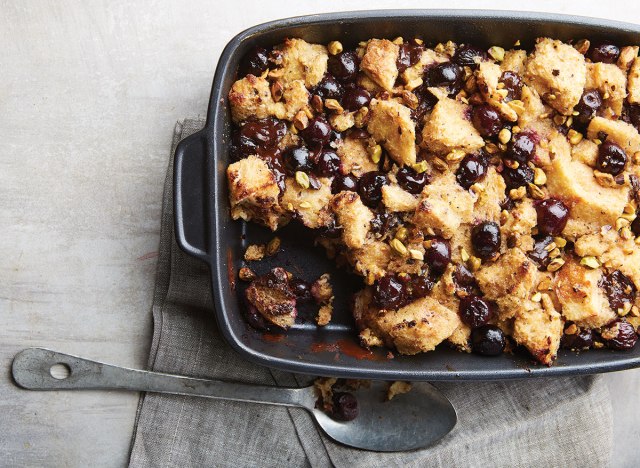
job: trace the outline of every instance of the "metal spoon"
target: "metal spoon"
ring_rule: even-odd
[[[409,450],[425,447],[439,440],[452,430],[457,420],[456,413],[450,402],[434,387],[427,383],[414,383],[411,391],[397,396],[391,401],[385,401],[386,383],[374,380],[368,389],[363,388],[353,392],[358,401],[359,413],[354,420],[347,422],[336,421],[314,406],[317,399],[313,386],[301,388],[283,388],[195,378],[119,367],[41,348],[29,348],[18,353],[13,360],[12,371],[15,382],[24,389],[34,390],[91,389],[140,391],[175,394],[304,408],[312,414],[318,424],[328,436],[340,443],[361,449],[387,452]],[[56,368],[65,371],[61,374],[55,373]]]

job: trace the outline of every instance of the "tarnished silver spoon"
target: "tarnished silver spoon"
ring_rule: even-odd
[[[456,413],[450,402],[433,386],[427,383],[414,383],[411,391],[397,396],[390,401],[385,401],[387,383],[373,381],[370,387],[359,389],[353,392],[358,402],[359,414],[354,420],[347,422],[334,420],[322,411],[315,408],[317,397],[313,386],[301,388],[284,388],[195,378],[119,367],[41,348],[28,348],[15,355],[12,366],[13,378],[18,385],[28,390],[72,390],[76,389],[140,391],[175,394],[304,408],[313,415],[317,423],[329,437],[340,443],[361,449],[379,451],[399,451],[423,448],[439,440],[452,430],[457,420]]]

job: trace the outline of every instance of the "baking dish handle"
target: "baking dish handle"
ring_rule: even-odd
[[[208,250],[207,246],[208,232],[207,226],[208,198],[208,182],[207,147],[204,129],[180,141],[176,149],[174,163],[174,195],[175,235],[179,246],[186,252],[208,263]]]

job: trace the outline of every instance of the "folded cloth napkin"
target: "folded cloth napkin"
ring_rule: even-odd
[[[612,442],[612,418],[608,390],[602,379],[588,376],[542,380],[454,383],[435,383],[453,404],[458,414],[458,426],[437,445],[422,450],[398,453],[377,453],[348,448],[330,441],[315,425],[310,415],[300,409],[148,393],[141,398],[129,457],[131,467],[239,467],[326,466],[349,467],[425,466],[444,467],[493,466],[553,466],[576,467],[609,465]],[[282,386],[306,385],[310,378],[261,367],[245,361],[226,344],[216,328],[212,310],[211,286],[207,267],[179,250],[173,235],[173,154],[178,141],[200,129],[205,122],[199,120],[186,120],[177,124],[164,192],[160,250],[153,306],[154,331],[148,366],[150,370],[194,376]]]

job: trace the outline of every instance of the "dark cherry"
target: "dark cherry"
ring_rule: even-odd
[[[461,66],[452,62],[446,62],[433,67],[428,70],[427,82],[429,86],[442,87],[447,87],[449,94],[456,94],[462,87],[464,72]]]
[[[602,105],[602,97],[599,91],[595,89],[590,90],[586,90],[582,95],[578,103],[574,108],[574,112],[578,112],[573,117],[574,126],[584,131]]]
[[[407,68],[412,66],[416,64],[420,59],[423,51],[423,47],[416,43],[412,42],[410,43],[403,43],[400,47],[398,56],[396,60],[396,64],[399,72],[401,73]]]
[[[368,106],[371,100],[371,96],[369,92],[362,88],[357,87],[353,87],[345,90],[342,100],[342,104],[343,108],[349,111],[358,111],[361,107]]]
[[[472,123],[481,134],[486,137],[492,137],[497,135],[503,127],[502,121],[498,112],[491,106],[487,104],[481,104],[483,105],[474,106],[471,115]]]
[[[441,237],[434,237],[430,239],[430,246],[425,248],[424,260],[430,268],[430,271],[437,276],[442,274],[451,261],[451,250],[449,241]]]
[[[375,233],[382,234],[387,233],[395,228],[400,224],[400,220],[397,215],[393,213],[381,212],[377,212],[372,220],[371,219],[370,225],[371,231]]]
[[[543,234],[534,236],[534,245],[532,250],[528,252],[528,256],[541,268],[546,268],[551,260],[549,253],[549,251],[545,248],[553,242],[553,237]]]
[[[479,294],[480,290],[476,280],[471,271],[467,267],[462,264],[458,264],[454,272],[453,277],[455,283],[457,288],[469,294]]]
[[[239,130],[236,139],[237,149],[242,157],[250,155],[261,154],[269,152],[273,152],[281,138],[286,134],[287,128],[286,123],[274,118],[268,118],[246,122]]]
[[[334,194],[344,191],[348,191],[357,192],[358,186],[358,180],[355,176],[351,174],[345,175],[337,175],[334,179],[331,187],[333,195]]]
[[[379,204],[382,198],[382,187],[388,183],[387,177],[383,172],[375,171],[364,173],[358,182],[358,193],[363,203],[369,207],[374,208]]]
[[[486,325],[473,329],[471,335],[471,344],[473,352],[487,356],[495,356],[499,355],[503,352],[506,345],[506,340],[504,334],[501,329],[493,325]]]
[[[311,292],[311,287],[309,283],[301,279],[297,278],[293,278],[293,279],[289,281],[289,285],[296,297],[296,300],[302,302],[310,302],[313,298]]]
[[[485,221],[476,225],[472,228],[471,239],[472,246],[476,255],[483,260],[489,259],[499,252],[501,242],[500,229],[497,223],[489,221]]]
[[[640,236],[640,213],[636,211],[636,217],[633,222],[632,222],[630,227],[633,233],[636,237]]]
[[[549,198],[535,203],[535,207],[537,216],[538,229],[540,233],[555,236],[559,235],[562,232],[566,225],[569,217],[569,208],[561,201],[554,198]]]
[[[244,76],[250,74],[255,76],[259,76],[267,70],[269,64],[268,63],[269,52],[265,48],[259,47],[254,47],[242,59],[239,66],[239,75]]]
[[[478,66],[481,61],[487,60],[487,53],[483,50],[477,47],[465,44],[459,47],[458,47],[452,59],[453,62],[461,66],[467,66],[474,68]]]
[[[248,300],[244,300],[245,304],[244,312],[245,318],[251,327],[257,330],[269,330],[270,328],[269,323],[256,308]]]
[[[332,418],[342,421],[350,421],[355,419],[358,415],[359,411],[357,399],[353,394],[346,392],[337,392],[333,394],[333,403]]]
[[[323,99],[333,99],[340,100],[342,96],[343,89],[339,82],[330,74],[325,74],[322,80],[318,83],[313,91],[313,94],[317,95]]]
[[[599,62],[611,64],[616,63],[619,57],[620,53],[619,47],[609,42],[601,42],[591,46],[588,52],[588,57],[594,62]]]
[[[471,328],[477,328],[487,324],[492,315],[491,305],[483,298],[475,295],[468,295],[468,296],[461,298],[459,305],[459,314],[462,321]]]
[[[596,167],[599,171],[607,173],[615,176],[619,174],[623,171],[627,161],[627,156],[624,150],[618,145],[610,141],[605,141],[599,146],[598,153],[598,157],[596,163]]]
[[[395,309],[401,306],[405,302],[406,296],[406,289],[405,284],[394,275],[386,275],[376,282],[373,295],[374,300],[379,307],[383,309]]]
[[[520,164],[525,164],[533,158],[535,151],[535,146],[538,141],[537,137],[533,133],[525,132],[520,132],[513,136],[507,147],[505,158],[516,161]]]
[[[630,279],[619,270],[615,270],[601,279],[600,285],[605,291],[611,307],[614,311],[624,308],[625,303],[629,303],[633,304],[635,300],[637,292],[635,285]]]
[[[414,90],[414,93],[418,99],[418,104],[415,110],[412,110],[412,117],[421,123],[426,113],[432,110],[438,100],[428,89],[428,84],[424,84]]]
[[[505,99],[505,103],[512,100],[517,100],[521,99],[523,83],[520,75],[512,71],[504,71],[501,76],[499,81],[504,84],[504,89],[506,89],[508,93]]]
[[[623,117],[631,124],[638,129],[640,129],[640,104],[631,104],[633,105],[628,105],[624,107]]]
[[[569,349],[575,351],[586,350],[592,347],[593,343],[593,332],[589,329],[579,329],[576,333],[572,334],[564,334],[561,338],[561,347],[565,349]]]
[[[309,172],[312,170],[313,166],[311,155],[307,147],[302,146],[298,147],[292,148],[285,152],[283,156],[285,167],[289,175],[294,175],[296,171]]]
[[[310,120],[307,127],[299,133],[308,145],[313,146],[322,146],[328,142],[332,133],[332,128],[323,116],[317,116]]]
[[[484,154],[475,153],[477,154],[468,154],[461,162],[456,173],[456,180],[463,188],[468,189],[475,183],[483,179],[487,172],[488,166],[487,160]]]
[[[418,299],[427,296],[432,289],[434,285],[434,281],[428,276],[424,275],[412,275],[410,280],[411,296],[412,299]]]
[[[356,51],[345,51],[334,56],[330,56],[328,60],[328,71],[337,79],[344,82],[354,81],[357,78],[359,66],[359,61]]]
[[[419,173],[407,166],[403,166],[397,171],[396,177],[399,185],[406,191],[413,194],[420,194],[425,186],[430,182],[430,176],[426,171]]]
[[[617,321],[603,328],[601,334],[607,335],[616,332],[615,337],[604,340],[606,347],[617,350],[628,350],[633,348],[637,342],[638,336],[633,326],[629,323],[625,321]]]
[[[514,169],[505,166],[501,174],[505,181],[506,186],[509,190],[521,187],[522,186],[528,186],[529,183],[533,183],[534,177],[534,171],[527,164],[520,164],[518,168]]]
[[[341,167],[341,160],[337,153],[333,150],[329,149],[324,149],[320,154],[315,168],[315,172],[318,176],[325,177],[330,177],[338,173]]]
[[[353,128],[349,130],[348,137],[361,140],[370,138],[371,136],[365,129]]]

